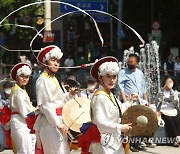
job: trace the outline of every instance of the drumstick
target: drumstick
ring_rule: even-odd
[[[79,119],[82,114],[84,114],[84,110],[72,123],[68,128],[69,130],[71,126],[72,127],[73,124]]]
[[[79,104],[79,108],[83,107],[82,106],[74,97],[75,102]]]

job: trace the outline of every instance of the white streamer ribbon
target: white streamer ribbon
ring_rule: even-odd
[[[14,25],[22,28],[30,28],[36,30],[37,34],[33,37],[30,43],[30,49],[32,52],[35,58],[37,59],[37,58],[34,54],[32,47],[32,45],[34,41],[38,36],[42,36],[41,32],[48,26],[57,20],[67,15],[72,14],[77,12],[81,12],[89,16],[93,21],[95,25],[95,27],[101,42],[103,47],[104,42],[103,38],[98,27],[97,23],[93,17],[88,13],[86,12],[94,12],[104,14],[109,16],[115,19],[120,22],[126,26],[135,33],[136,36],[138,37],[142,44],[141,43],[140,47],[143,47],[145,43],[145,42],[139,34],[131,27],[127,24],[122,21],[116,17],[106,12],[98,10],[83,10],[80,8],[71,4],[65,2],[53,1],[45,1],[41,2],[36,2],[25,5],[15,10],[9,14],[3,19],[0,22],[0,26],[2,26],[1,24],[10,16],[16,12],[27,7],[32,6],[38,4],[42,4],[47,2],[56,3],[67,5],[73,8],[74,8],[78,10],[76,11],[69,12],[59,16],[58,17],[54,19],[40,30],[41,31],[37,31],[37,29],[33,27],[26,25],[21,25],[15,24]],[[75,66],[73,67],[57,67],[60,68],[80,68],[83,66]],[[93,65],[95,63],[91,63],[89,64],[85,64],[86,67],[89,66]],[[12,23],[8,25],[13,25]],[[46,66],[48,65],[42,64]],[[5,25],[7,25],[6,23]]]

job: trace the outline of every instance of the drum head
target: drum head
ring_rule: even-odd
[[[64,123],[72,130],[76,132],[80,132],[80,129],[83,123],[85,123],[91,121],[90,114],[90,100],[82,97],[80,97],[72,99],[65,104],[62,111],[62,115]]]

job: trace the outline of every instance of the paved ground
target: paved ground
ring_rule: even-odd
[[[180,148],[176,148],[169,146],[158,146],[155,148],[148,148],[147,151],[143,152],[135,152],[138,154],[180,154]],[[11,150],[6,150],[2,152],[0,152],[0,154],[13,154]],[[72,151],[71,154],[80,154],[80,151]],[[134,152],[133,154],[135,154]]]

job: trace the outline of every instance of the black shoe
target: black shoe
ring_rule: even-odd
[[[4,151],[4,147],[0,145],[0,152],[3,152]]]
[[[173,145],[173,147],[179,147],[180,146],[178,142],[175,142]]]
[[[130,150],[133,152],[138,152],[140,151],[136,148],[132,146],[130,146]]]
[[[135,147],[140,151],[146,151],[148,149],[142,146],[137,146],[139,147]]]

